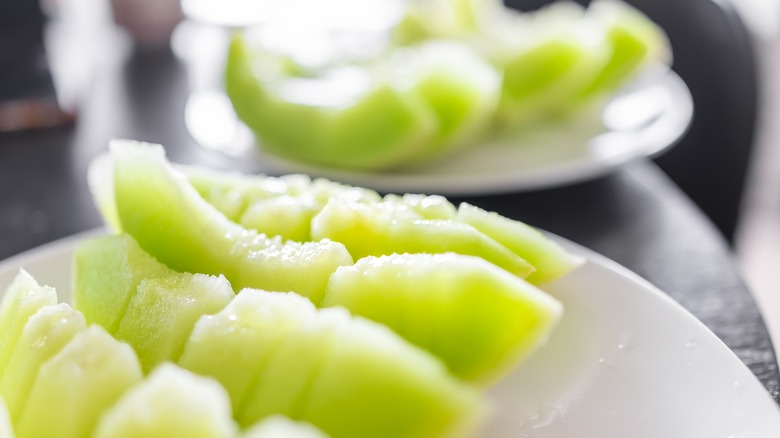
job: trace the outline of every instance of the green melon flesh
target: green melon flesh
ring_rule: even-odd
[[[114,335],[117,339],[129,343],[136,351],[145,372],[165,361],[177,361],[196,322],[203,315],[217,313],[233,299],[234,295],[229,283],[222,277],[216,277],[200,274],[175,274],[165,277],[144,279],[139,285]]]
[[[299,243],[293,241],[283,242],[279,237],[271,238],[246,229],[232,222],[204,200],[182,175],[168,164],[161,146],[124,141],[111,143],[114,166],[114,189],[116,206],[123,230],[134,237],[142,248],[163,263],[180,272],[195,272],[215,275],[224,274],[235,290],[247,287],[296,292],[315,301],[320,301],[330,275],[338,266],[352,264],[352,259],[342,244],[329,241]]]
[[[248,229],[260,230],[268,236],[280,236],[283,240],[306,241],[312,240],[310,229],[311,220],[317,211],[317,207],[313,203],[306,200],[285,195],[273,198],[256,201],[249,206],[237,222]]]
[[[323,306],[344,306],[353,313],[386,325],[412,343],[426,349],[443,360],[454,374],[465,380],[486,383],[494,380],[544,343],[563,312],[560,303],[542,291],[479,258],[450,254],[408,254],[363,258],[355,266],[340,268],[331,278]]]
[[[517,51],[503,61],[504,77],[498,116],[508,128],[526,125],[531,122],[548,117],[570,105],[578,93],[591,83],[604,66],[607,58],[603,47],[583,42],[577,34],[571,33],[552,36],[547,40],[534,43],[532,47]]]
[[[29,318],[22,331],[0,380],[0,394],[7,402],[9,414],[14,421],[18,421],[27,399],[31,387],[41,365],[58,352],[78,333],[86,329],[86,324],[82,314],[72,309],[68,304],[63,303],[55,305],[44,306]]]
[[[228,438],[235,434],[235,425],[231,418],[230,403],[224,389],[212,379],[196,376],[171,364],[164,364],[153,372],[141,383],[127,391],[118,402],[101,417],[93,438],[163,438],[176,437],[199,438]]]
[[[142,372],[138,360],[131,347],[114,339],[100,327],[93,325],[75,336],[65,347],[41,366],[30,392],[26,406],[17,425],[17,434],[21,437],[37,437],[80,438],[90,436],[101,414],[124,394],[130,388],[142,380]]]
[[[476,392],[450,376],[440,362],[425,352],[410,345],[384,327],[363,319],[353,318],[343,309],[327,309],[319,311],[308,301],[298,296],[247,289],[239,293],[233,301],[217,315],[204,317],[198,322],[179,362],[181,366],[196,373],[216,378],[230,394],[240,424],[248,426],[266,416],[277,414],[308,422],[331,435],[344,438],[359,437],[410,437],[461,436],[481,413],[481,402]]]
[[[188,180],[203,198],[215,207],[229,219],[235,222],[239,222],[240,218],[252,203],[281,196],[294,196],[309,190],[312,182],[308,176],[296,174],[277,177],[272,177],[261,175],[249,175],[237,172],[221,171],[193,166],[176,166],[180,171],[185,174]]]
[[[10,417],[6,408],[6,404],[1,396],[0,398],[0,437],[5,438],[14,438],[15,435],[13,430],[13,426],[11,422]],[[316,435],[312,437],[312,438],[316,437]]]
[[[605,43],[611,50],[611,55],[607,63],[595,78],[583,91],[582,95],[586,97],[613,92],[639,71],[646,64],[651,61],[670,62],[669,42],[663,31],[643,14],[631,6],[622,1],[608,0],[596,0],[589,6],[587,14],[588,18],[594,20],[600,28],[604,29],[606,39]]]
[[[174,272],[144,251],[130,236],[125,235],[114,237],[103,237],[90,239],[80,242],[75,249],[74,260],[74,282],[73,299],[74,307],[81,311],[89,324],[98,324],[111,333],[115,333],[138,286],[144,278],[169,275]]]
[[[253,55],[242,37],[235,36],[230,47],[225,74],[226,91],[238,116],[252,129],[265,148],[283,156],[325,165],[369,169],[383,168],[395,165],[413,155],[435,134],[437,127],[436,116],[417,94],[404,90],[397,90],[387,83],[372,83],[357,97],[339,105],[323,105],[292,101],[280,95],[279,89],[314,88],[321,93],[337,88],[335,84],[328,85],[317,79],[289,79],[279,75],[281,71],[274,60]],[[263,70],[276,72],[267,76],[257,73]],[[257,69],[260,63],[267,64]]]
[[[234,300],[216,315],[203,317],[197,322],[178,362],[180,366],[198,374],[212,376],[224,386],[231,398],[233,412],[239,413],[248,394],[252,390],[270,357],[279,346],[299,319],[310,319],[315,317],[316,310],[305,298],[290,294],[263,294],[243,291],[239,293]],[[289,379],[297,379],[296,375],[291,375]]]
[[[263,217],[262,223],[245,225],[270,235],[270,230],[281,230],[293,223],[303,228],[305,219],[314,220],[310,215],[312,208],[318,212],[331,200],[335,203],[316,221],[317,237],[328,237],[347,245],[355,258],[369,254],[380,255],[412,250],[400,247],[398,242],[414,240],[426,230],[414,232],[392,245],[387,243],[387,229],[394,220],[396,230],[417,227],[402,225],[398,221],[446,220],[471,226],[485,236],[475,237],[473,230],[466,231],[472,240],[493,240],[531,264],[536,269],[525,280],[535,284],[547,282],[563,276],[581,264],[581,260],[535,229],[525,224],[465,203],[456,208],[445,197],[416,194],[388,195],[382,198],[372,190],[347,186],[321,179],[311,181],[299,175],[288,176],[289,180],[269,177],[243,176],[217,171],[208,171],[208,178],[197,176],[202,170],[190,167],[186,171],[191,181],[197,180],[198,191],[209,194],[206,199],[215,205],[224,205],[232,199],[241,199],[241,204],[259,210],[258,215]],[[300,215],[285,215],[286,221],[274,222],[273,207],[266,211],[262,211],[264,205],[277,198],[284,198],[280,202],[287,211],[301,211]],[[457,239],[446,236],[440,239],[451,246],[445,250],[456,252]],[[493,260],[511,265],[504,250],[498,250]],[[415,246],[435,244],[423,241],[411,243]],[[463,232],[463,226],[458,228],[454,233]]]
[[[57,304],[56,290],[46,286],[40,286],[31,275],[21,269],[5,292],[0,305],[0,376],[4,372],[25,325],[30,317],[43,307]]]
[[[328,438],[325,434],[310,425],[292,421],[285,417],[276,415],[267,418],[255,424],[240,435],[240,438]]]
[[[424,219],[414,211],[401,205],[389,203],[377,204],[358,204],[335,201],[331,201],[312,219],[312,237],[322,239],[327,238],[344,244],[355,259],[371,255],[376,256],[395,253],[435,253],[450,252],[481,257],[518,276],[525,277],[533,271],[533,266],[494,240],[469,225],[446,220],[432,220]]]
[[[493,212],[489,212],[469,204],[464,203],[459,206],[457,214],[457,220],[470,225],[503,245],[533,265],[535,269],[525,280],[535,284],[545,283],[564,276],[582,264],[583,259],[568,252],[561,246],[534,228],[523,223],[506,218]]]
[[[392,205],[397,205],[409,208],[419,215],[422,219],[431,220],[451,220],[456,218],[457,212],[456,208],[445,198],[437,195],[405,194],[401,196],[392,194],[384,196],[383,202]]]
[[[75,302],[78,308],[84,312],[88,322],[113,323],[106,328],[117,339],[128,343],[134,348],[145,371],[149,371],[161,362],[177,360],[196,321],[202,315],[215,313],[222,309],[234,296],[231,286],[223,276],[216,277],[200,274],[178,273],[166,267],[144,252],[129,235],[118,235],[91,239],[80,244],[77,249]]]
[[[437,133],[416,159],[425,160],[440,155],[443,151],[465,145],[486,132],[499,101],[501,77],[492,66],[465,45],[451,41],[433,41],[400,52],[410,56],[405,52],[411,52],[417,79],[411,90],[419,95],[434,112],[438,123]],[[405,65],[399,65],[399,71],[403,71]]]
[[[255,133],[266,148],[282,156],[329,166],[365,169],[384,169],[429,158],[472,139],[487,126],[498,102],[500,77],[493,67],[465,45],[454,41],[427,42],[418,46],[400,49],[377,65],[369,67],[355,66],[318,72],[318,77],[287,77],[274,61],[265,56],[253,56],[239,36],[231,44],[226,73],[226,88],[237,114]],[[368,84],[357,95],[338,103],[321,103],[297,99],[296,94],[314,95],[332,93],[341,87],[335,82],[328,82],[328,77],[335,77],[347,71],[353,76],[358,70]],[[353,80],[348,89],[355,91],[364,80]]]

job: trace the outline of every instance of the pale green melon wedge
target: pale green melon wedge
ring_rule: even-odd
[[[451,219],[455,219],[457,215],[457,208],[445,198],[437,195],[405,194],[401,196],[392,194],[388,194],[383,198],[383,202],[391,204],[402,205],[411,209],[423,219],[433,220],[440,219],[444,220]]]
[[[563,308],[555,299],[524,281],[478,258],[449,253],[445,254],[397,254],[378,258],[368,257],[360,260],[355,266],[340,268],[331,278],[323,306],[344,306],[354,313],[386,325],[411,342],[433,353],[443,360],[454,374],[466,380],[484,383],[492,381],[544,343],[560,317]]]
[[[250,425],[268,415],[279,414],[310,423],[332,436],[347,438],[358,437],[419,437],[462,436],[483,411],[477,392],[453,378],[439,361],[427,353],[407,343],[386,328],[366,320],[351,318],[344,309],[327,309],[319,311],[308,301],[298,296],[247,289],[239,293],[232,303],[217,315],[203,318],[198,322],[180,360],[182,366],[197,373],[214,377],[229,391],[241,424]]]
[[[176,437],[199,438],[227,438],[234,435],[236,427],[231,417],[230,402],[225,390],[217,383],[211,379],[195,375],[172,364],[165,364],[157,368],[142,382],[125,393],[119,401],[101,417],[93,437],[98,438],[165,438]]]
[[[197,274],[180,273],[156,278],[142,279],[114,335],[119,340],[129,343],[136,351],[143,368],[146,372],[164,361],[177,361],[196,322],[203,315],[216,313],[226,306],[235,296],[226,278]]]
[[[574,32],[564,32],[535,43],[530,47],[518,50],[502,62],[504,73],[500,105],[497,116],[509,129],[526,126],[530,123],[550,116],[571,104],[579,93],[592,82],[602,69],[607,61],[609,51],[601,45],[588,43]]]
[[[330,353],[319,369],[297,418],[307,421],[333,436],[342,437],[415,437],[468,436],[483,415],[481,404],[475,391],[453,378],[441,363],[422,350],[416,349],[383,326],[361,318],[353,318],[350,326],[345,326],[333,341]],[[322,311],[338,311],[346,315],[342,309],[335,308]]]
[[[301,303],[301,313],[289,316],[295,325],[284,340],[274,351],[256,380],[254,387],[250,390],[236,415],[239,424],[246,426],[266,416],[281,413],[296,417],[305,403],[309,389],[318,377],[318,372],[336,343],[341,342],[337,338],[350,328],[352,320],[349,314],[343,308],[336,311],[320,311],[316,315],[303,319],[311,307],[310,303]]]
[[[432,220],[422,219],[415,211],[402,205],[390,203],[378,204],[360,204],[341,202],[334,200],[327,204],[312,220],[312,237],[322,239],[327,238],[344,244],[355,259],[371,255],[375,256],[396,253],[432,253],[453,252],[481,257],[518,276],[524,277],[533,271],[533,266],[494,240],[469,225],[447,220]]]
[[[0,437],[5,438],[14,438],[15,436],[12,423],[10,417],[6,408],[6,404],[0,395]]]
[[[457,214],[457,220],[470,225],[503,245],[533,265],[537,269],[525,279],[533,284],[538,284],[550,281],[565,275],[582,264],[583,259],[570,253],[558,244],[534,228],[523,223],[506,218],[493,212],[489,212],[469,204],[464,203],[459,206]]]
[[[311,180],[308,176],[297,174],[278,177],[272,177],[261,175],[249,175],[237,172],[221,171],[194,166],[177,166],[178,169],[184,173],[189,181],[201,196],[231,220],[237,222],[253,202],[286,195],[295,196],[308,191],[312,184]]]
[[[317,206],[303,198],[284,195],[273,198],[259,200],[252,203],[241,216],[238,221],[243,227],[260,231],[269,236],[280,236],[283,240],[306,241],[311,240],[310,226],[312,218],[317,211]]]
[[[28,319],[0,380],[0,394],[6,400],[11,418],[17,422],[25,405],[31,387],[41,365],[58,352],[78,333],[86,329],[86,324],[83,316],[80,312],[74,311],[68,304],[63,303],[55,305],[49,305],[40,309]]]
[[[74,256],[74,282],[73,299],[74,307],[83,312],[88,323],[100,325],[110,332],[114,333],[140,283],[144,278],[162,276],[172,274],[171,270],[144,251],[128,234],[112,237],[102,237],[85,240],[77,245]]]
[[[235,290],[248,287],[297,292],[316,301],[320,300],[330,275],[338,266],[352,264],[352,259],[343,245],[330,241],[300,243],[273,238],[246,229],[232,222],[204,200],[182,175],[167,163],[162,146],[115,140],[111,146],[114,164],[114,187],[117,209],[123,230],[133,236],[142,248],[173,269],[183,272],[195,272],[215,275],[224,274]]]
[[[335,70],[315,78],[287,78],[277,60],[254,54],[241,36],[235,36],[231,44],[226,64],[225,79],[226,91],[238,116],[251,128],[266,149],[286,157],[326,165],[350,168],[373,169],[387,168],[404,161],[419,150],[436,133],[437,123],[435,114],[416,93],[394,87],[385,81],[373,80],[365,69]]]
[[[328,237],[346,244],[356,257],[400,252],[401,247],[393,249],[385,237],[392,221],[396,221],[396,227],[405,228],[397,222],[425,220],[447,220],[469,225],[485,236],[475,238],[472,231],[468,232],[473,240],[483,240],[487,237],[497,242],[534,266],[536,270],[525,279],[536,284],[549,281],[564,275],[581,264],[581,259],[569,253],[559,245],[528,225],[467,204],[461,204],[458,209],[442,196],[416,194],[388,195],[381,199],[376,192],[358,187],[352,187],[321,179],[311,181],[299,175],[288,176],[294,183],[277,178],[256,176],[242,176],[230,173],[186,168],[187,175],[192,180],[192,175],[207,172],[208,178],[196,176],[201,192],[210,194],[209,202],[219,205],[231,201],[223,198],[235,198],[257,210],[256,214],[263,219],[252,226],[247,220],[247,226],[262,232],[291,228],[303,234],[304,222],[313,209],[320,211],[331,200],[335,202],[323,216],[315,220],[316,237]],[[275,222],[273,201],[279,197],[284,221]],[[424,226],[420,226],[423,230],[410,236],[407,240],[416,239],[421,233],[425,233]],[[454,245],[448,250],[455,252],[456,242],[449,238],[443,239]],[[262,211],[266,203],[270,203],[269,211]],[[273,191],[266,187],[277,187]]]
[[[609,0],[597,0],[590,4],[587,13],[587,17],[595,22],[606,34],[606,44],[611,50],[611,55],[608,62],[599,73],[582,93],[582,97],[589,97],[599,94],[605,94],[614,91],[635,75],[646,65],[651,62],[667,64],[671,62],[670,44],[662,29],[642,13],[623,1]]]
[[[308,424],[292,421],[284,416],[275,415],[260,421],[246,430],[245,432],[240,435],[240,438],[329,438],[325,434],[314,427]]]
[[[81,243],[76,251],[75,288],[74,297],[77,308],[85,313],[88,322],[100,323],[117,339],[128,343],[135,349],[144,370],[148,371],[163,361],[176,361],[197,319],[204,314],[213,314],[222,309],[234,296],[231,286],[223,276],[216,277],[200,274],[178,273],[168,268],[143,251],[128,234],[94,238]]]
[[[263,294],[249,290],[240,292],[222,311],[212,316],[204,316],[197,321],[178,363],[182,367],[198,374],[212,376],[224,386],[230,396],[234,412],[238,413],[247,395],[255,384],[269,359],[298,321],[315,318],[316,310],[307,299],[293,294],[273,293]],[[294,375],[289,378],[295,379]]]
[[[28,319],[41,308],[48,305],[55,305],[57,301],[56,291],[52,288],[45,286],[40,286],[30,274],[21,269],[4,293],[0,307],[0,375],[2,375],[15,348],[20,335]]]
[[[60,351],[41,366],[16,429],[18,437],[44,437],[73,438],[90,436],[101,414],[112,405],[130,388],[142,380],[142,372],[136,356],[131,347],[114,339],[99,326],[93,325],[78,334]]]
[[[436,115],[438,127],[435,137],[429,141],[416,158],[422,160],[433,158],[446,150],[464,146],[484,133],[490,122],[498,105],[501,85],[501,76],[493,66],[466,45],[455,41],[429,41],[412,49],[400,50],[392,60],[402,59],[403,63],[395,67],[395,63],[391,62],[389,69],[397,68],[399,72],[410,69],[409,64],[416,70],[411,90],[420,96]],[[401,73],[397,73],[401,80],[410,80]]]

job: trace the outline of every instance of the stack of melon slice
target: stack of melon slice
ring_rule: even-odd
[[[0,432],[25,437],[201,436],[206,437],[434,437],[469,436],[488,412],[480,391],[545,342],[563,312],[559,303],[531,283],[552,280],[575,268],[580,260],[526,225],[465,205],[457,208],[442,198],[414,195],[382,197],[371,191],[298,176],[276,178],[239,176],[171,166],[160,146],[131,142],[114,142],[111,158],[97,161],[90,177],[95,197],[109,224],[121,233],[82,242],[75,254],[73,305],[57,304],[57,294],[22,272],[7,291],[0,309],[0,398]],[[301,238],[301,242],[287,239],[286,230]]]
[[[376,171],[415,165],[462,147],[477,147],[492,140],[494,132],[528,130],[541,122],[558,121],[596,109],[622,86],[652,65],[668,65],[671,61],[669,42],[661,29],[640,12],[619,0],[596,0],[586,9],[571,1],[556,2],[540,11],[521,13],[506,8],[500,0],[427,0],[407,2],[405,18],[383,38],[389,42],[361,56],[336,56],[311,66],[310,42],[299,37],[300,47],[277,47],[272,31],[260,32],[260,38],[236,36],[231,45],[225,69],[225,89],[239,118],[251,129],[265,150],[288,159],[324,166]],[[317,59],[342,52],[337,49],[352,37],[358,47],[366,32],[352,35],[347,30],[310,37],[327,48]],[[270,24],[287,30],[301,24],[292,20]],[[300,35],[310,35],[309,29],[300,29]]]

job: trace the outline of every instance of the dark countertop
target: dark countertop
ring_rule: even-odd
[[[778,365],[768,334],[755,303],[736,270],[729,248],[714,227],[684,194],[651,161],[642,161],[626,167],[607,177],[572,186],[531,193],[462,199],[563,236],[609,257],[637,273],[670,295],[705,323],[749,366],[777,401],[778,397]],[[86,104],[75,127],[23,133],[0,135],[0,260],[52,240],[102,225],[89,195],[85,175],[89,160],[104,150],[110,137],[126,137],[166,144],[171,161],[225,168],[230,164],[228,159],[197,147],[187,133],[183,121],[184,107],[190,86],[185,68],[170,52],[134,53],[125,60],[104,63],[95,75]]]

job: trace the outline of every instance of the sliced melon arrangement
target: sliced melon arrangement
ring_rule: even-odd
[[[100,159],[90,179],[98,206],[117,233],[82,241],[75,250],[72,303],[58,303],[56,292],[22,270],[6,291],[0,309],[0,432],[18,437],[129,437],[133,436],[252,437],[471,437],[490,412],[481,392],[545,343],[563,313],[560,303],[527,280],[550,281],[568,273],[582,261],[529,226],[468,205],[454,206],[442,197],[407,194],[382,197],[369,190],[298,176],[272,178],[177,167],[167,162],[161,146],[125,141],[112,144],[110,157]],[[249,212],[263,218],[250,227],[240,224]]]
[[[370,34],[342,32],[318,34],[307,28],[299,31],[301,44],[278,44],[271,31],[236,36],[231,44],[225,70],[225,89],[239,118],[253,131],[263,149],[287,159],[325,166],[374,171],[413,166],[441,156],[460,147],[474,147],[491,140],[491,135],[529,129],[538,122],[560,120],[588,110],[598,110],[603,101],[652,64],[667,65],[671,62],[669,44],[663,31],[643,14],[619,0],[596,0],[586,9],[573,2],[557,2],[539,11],[522,13],[506,8],[500,0],[430,0],[407,2],[407,12],[396,26]],[[385,42],[377,48],[356,54],[346,42],[351,37],[356,48],[367,38]],[[322,52],[315,57],[306,49],[306,38],[316,38]],[[281,28],[294,28],[296,21],[269,24]]]

